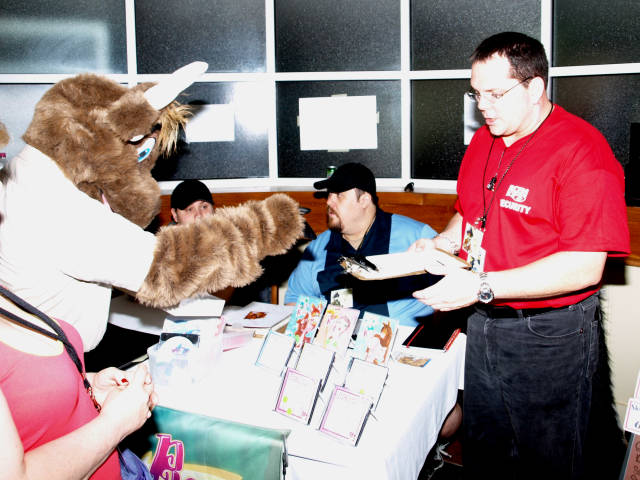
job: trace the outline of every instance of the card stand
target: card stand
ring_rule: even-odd
[[[351,391],[369,397],[373,405],[373,410],[376,410],[386,383],[388,378],[388,367],[370,363],[357,358],[352,358],[350,362],[347,374],[345,380],[344,387]]]
[[[323,415],[322,419],[318,428],[319,431],[352,446],[357,446],[364,430],[365,425],[371,413],[372,402],[369,397],[353,392],[346,388],[339,386],[335,386]]]
[[[306,424],[310,423],[319,395],[320,387],[320,380],[316,378],[308,376],[292,368],[287,367],[282,381],[274,411]]]
[[[295,364],[295,369],[303,373],[312,377],[319,378],[321,382],[320,390],[323,391],[327,382],[332,367],[336,356],[335,352],[315,344],[305,343],[302,348]]]
[[[262,367],[281,375],[287,365],[295,347],[295,341],[292,337],[270,330],[267,334],[263,342],[254,365]]]

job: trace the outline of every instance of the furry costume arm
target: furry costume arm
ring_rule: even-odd
[[[251,201],[239,206],[216,209],[215,214],[190,224],[165,227],[158,234],[153,263],[137,295],[138,301],[151,306],[161,308],[174,305],[183,299],[210,291],[216,291],[228,286],[243,286],[256,279],[262,272],[259,261],[266,256],[285,253],[302,234],[304,223],[296,202],[285,194],[276,194],[262,201]]]

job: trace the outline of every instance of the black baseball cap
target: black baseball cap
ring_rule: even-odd
[[[331,193],[340,193],[355,188],[365,191],[371,194],[374,203],[377,203],[376,185],[375,177],[371,170],[362,164],[353,162],[354,163],[347,163],[337,168],[333,174],[326,179],[314,183],[314,189],[325,189]]]
[[[183,210],[194,202],[199,200],[214,204],[211,194],[207,186],[199,180],[194,179],[190,179],[184,181],[177,185],[171,195],[171,208]]]

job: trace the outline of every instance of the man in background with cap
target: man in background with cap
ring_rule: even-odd
[[[173,221],[177,224],[190,223],[203,216],[212,214],[214,210],[214,203],[210,192],[204,183],[195,179],[189,179],[178,184],[172,193],[171,198],[171,213]]]
[[[416,240],[422,236],[433,237],[436,233],[430,226],[404,216],[385,212],[379,208],[374,174],[365,166],[358,163],[348,163],[339,167],[329,178],[315,183],[314,188],[327,190],[327,229],[308,245],[298,265],[289,278],[284,303],[295,303],[299,295],[322,296],[330,302],[332,293],[349,291],[345,296],[352,298],[353,308],[398,319],[401,325],[416,327],[422,318],[429,316],[433,312],[432,308],[417,301],[411,295],[412,285],[433,283],[429,275],[416,276],[372,282],[364,282],[344,273],[337,260],[342,256],[371,255],[403,252]]]

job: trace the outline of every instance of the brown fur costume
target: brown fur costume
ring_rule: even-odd
[[[143,93],[154,84],[142,84],[130,89],[106,78],[90,74],[84,74],[59,82],[47,91],[37,105],[33,120],[23,137],[25,142],[51,158],[77,188],[98,201],[106,200],[113,211],[143,228],[158,214],[160,203],[160,188],[150,173],[159,155],[169,153],[174,149],[179,128],[185,124],[188,108],[175,102],[160,110],[153,109]],[[278,194],[260,202],[251,202],[237,207],[217,209],[213,217],[191,224],[161,229],[157,236],[157,245],[153,263],[137,296],[141,302],[157,307],[171,306],[188,297],[230,286],[244,286],[263,273],[259,261],[266,256],[284,253],[301,236],[304,224],[296,202],[286,195]],[[151,155],[139,163],[137,148],[145,139],[133,143],[130,139],[141,136],[158,138]]]

